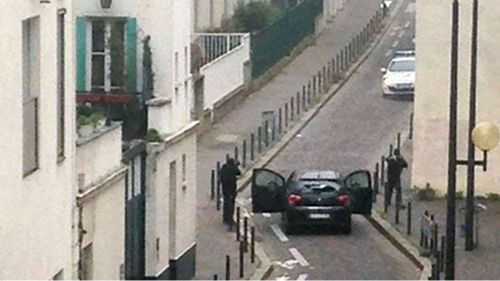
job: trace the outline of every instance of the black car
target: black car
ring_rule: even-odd
[[[363,170],[356,171],[343,178],[335,171],[317,171],[293,172],[287,180],[280,174],[268,169],[260,168],[253,170],[252,179],[252,207],[254,213],[265,213],[282,212],[285,233],[291,233],[296,227],[306,225],[332,225],[341,229],[344,234],[351,234],[351,213],[370,215],[372,207],[372,186],[370,172]]]

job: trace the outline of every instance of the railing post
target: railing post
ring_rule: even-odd
[[[383,187],[385,188],[385,156],[381,156],[381,170],[380,179],[381,187]],[[384,189],[384,194],[386,190]]]
[[[295,113],[294,106],[294,98],[292,95],[290,102],[290,120],[293,121],[294,121],[294,111]]]
[[[235,225],[236,231],[236,241],[240,241],[240,231],[241,213],[241,208],[238,206],[236,209],[236,220]]]
[[[326,66],[323,66],[322,79],[322,91],[325,92],[327,88],[327,79],[328,75],[327,77],[327,71],[326,73],[327,69]]]
[[[313,87],[312,85],[312,94],[315,95],[316,91],[316,87],[317,89],[316,85],[317,81],[316,75],[313,75],[312,81],[313,81],[312,83]],[[310,95],[311,93],[307,93]]]
[[[334,74],[337,75],[339,75],[341,70],[341,66],[340,65],[341,61],[341,57],[339,53],[338,54],[337,52],[336,57],[335,63],[336,62],[335,66],[335,70]],[[334,81],[335,83],[335,78]]]
[[[276,128],[276,119],[274,115],[273,116],[271,130],[271,142],[273,143],[275,142]]]
[[[389,146],[389,155],[390,157],[393,156],[393,146],[391,143]]]
[[[237,162],[239,162],[239,150],[237,144],[234,149],[234,160]]]
[[[239,250],[239,277],[242,278],[244,277],[244,242],[242,241],[240,241]]]
[[[401,148],[401,134],[402,133],[398,132],[397,137],[397,149],[400,150]]]
[[[248,252],[248,217],[245,216],[244,219],[244,233],[243,231],[244,251],[245,253]]]
[[[400,207],[399,202],[396,202],[395,205],[395,224],[398,225],[399,225],[400,211]]]
[[[302,98],[302,105],[304,113],[306,110],[307,112],[307,98],[305,94],[306,93],[303,93]]]
[[[251,228],[251,263],[254,263],[255,261],[255,228],[253,225]]]

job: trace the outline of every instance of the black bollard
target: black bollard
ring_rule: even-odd
[[[265,120],[264,127],[264,142],[266,149],[269,145],[269,121],[267,120]]]
[[[242,241],[240,241],[239,250],[239,277],[242,278],[244,277],[244,242]]]
[[[216,274],[213,275],[213,280],[218,280],[218,275]]]
[[[261,153],[262,151],[262,127],[260,126],[258,127],[257,138],[257,145],[258,153]]]
[[[385,156],[381,156],[381,165],[380,180],[380,184],[385,188]],[[384,195],[386,190],[384,189]]]
[[[375,203],[376,203],[377,199],[378,189],[378,165],[377,163],[376,168],[373,174],[374,182],[374,189],[372,193],[372,202]]]
[[[379,186],[380,181],[379,178],[380,176],[379,163],[376,163],[375,167],[375,171],[374,184],[374,191],[377,195],[378,194],[380,193]]]
[[[236,235],[236,241],[240,241],[240,221],[241,211],[240,207],[237,207],[236,210],[236,220],[235,225],[236,231],[235,229]]]
[[[296,100],[297,118],[300,114],[300,110],[301,108],[300,101],[300,92],[297,92],[296,95]]]
[[[327,78],[328,77],[326,72],[327,70],[326,66],[323,66],[322,75],[322,88],[321,88],[323,92],[326,90],[327,82],[326,84]]]
[[[401,133],[398,132],[397,137],[397,149],[400,150],[401,148]]]
[[[254,149],[255,143],[255,134],[253,133],[251,133],[251,137],[250,152],[250,160],[253,161],[254,159],[254,153],[255,151],[254,152],[255,147]]]
[[[407,204],[407,234],[409,237],[412,233],[412,204],[410,200]]]
[[[244,251],[245,253],[248,252],[248,217],[244,217],[244,222],[243,229],[244,227],[243,233]]]
[[[282,133],[282,108],[280,107],[278,111],[278,135],[281,135]]]
[[[304,113],[306,110],[307,112],[307,99],[305,93],[303,93],[302,98],[302,103]]]
[[[316,88],[317,78],[316,80],[316,75],[313,75],[312,83],[312,94],[315,95],[317,87]],[[310,94],[311,94],[311,93],[307,93]]]
[[[239,160],[239,151],[238,146],[235,146],[234,151],[234,159],[237,163]]]
[[[336,61],[334,74],[338,74],[337,75],[339,74],[341,69],[340,64],[341,61],[340,54],[337,53],[335,63]]]
[[[253,225],[251,228],[251,259],[251,263],[254,263],[255,261],[255,228]]]
[[[433,249],[434,256],[437,256],[438,251],[439,247],[438,248],[439,240],[439,227],[436,221],[435,223],[434,221],[433,226],[433,232],[432,234],[434,243],[433,246],[434,246]]]
[[[285,103],[284,110],[284,114],[285,116],[284,121],[284,125],[286,129],[288,126],[289,111],[288,110],[288,103]]]
[[[442,262],[441,263],[439,269],[440,272],[443,272],[444,270],[445,252],[446,238],[443,234],[443,236],[441,236],[440,258]]]
[[[247,143],[246,139],[243,140],[242,149],[242,167],[246,167],[246,159]]]
[[[230,256],[228,255],[226,255],[225,273],[225,280],[231,280],[230,269]]]
[[[217,161],[216,168],[217,173],[217,177],[216,196],[216,210],[220,210],[221,189],[220,172],[221,165],[219,161]]]
[[[394,207],[395,205],[395,224],[398,225],[399,225],[400,219],[400,205],[399,207],[400,202],[395,202]]]
[[[211,171],[211,193],[210,191],[211,196],[211,200],[214,200],[215,194],[215,171],[213,168]]]
[[[294,119],[294,99],[295,98],[291,97],[290,104],[290,120],[293,121]]]
[[[393,146],[391,143],[389,146],[389,155],[390,157],[393,156]]]

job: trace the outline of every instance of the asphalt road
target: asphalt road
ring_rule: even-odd
[[[407,131],[413,103],[408,99],[392,99],[383,97],[381,93],[381,77],[380,68],[386,66],[396,49],[413,49],[415,7],[414,0],[402,3],[395,20],[376,49],[337,94],[326,104],[315,118],[287,146],[267,167],[288,176],[291,170],[299,168],[333,169],[345,174],[353,170],[368,168],[372,169],[375,163],[388,148],[386,144],[394,142],[397,132]],[[260,233],[266,251],[277,265],[270,278],[282,280],[327,279],[418,279],[420,272],[411,262],[394,247],[362,216],[353,216],[353,230],[351,235],[346,236],[321,229],[307,229],[300,233],[292,236],[285,236],[280,230],[280,214],[255,214],[253,219]],[[394,1],[392,8],[397,6],[398,2]]]

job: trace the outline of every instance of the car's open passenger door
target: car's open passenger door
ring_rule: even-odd
[[[372,205],[372,198],[373,192],[370,172],[365,170],[360,170],[350,173],[344,180],[345,187],[349,190],[352,198],[352,213],[368,215],[371,215]]]
[[[271,212],[283,212],[287,204],[286,197],[286,186],[285,179],[279,174],[271,170],[261,168],[253,169],[251,190],[252,196],[252,209],[254,213]]]

